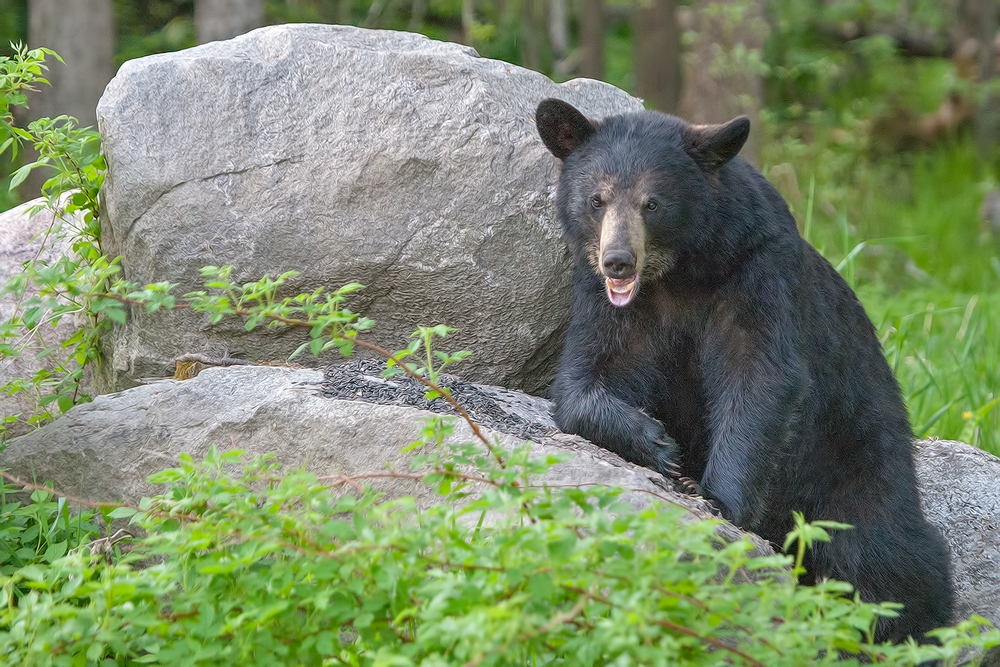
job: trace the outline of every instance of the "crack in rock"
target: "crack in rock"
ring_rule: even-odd
[[[244,168],[221,171],[207,176],[188,179],[179,182],[169,187],[162,192],[139,214],[130,222],[121,238],[123,243],[128,239],[138,221],[145,215],[165,196],[185,185],[191,183],[209,181],[218,177],[244,174],[252,171],[274,167],[287,163],[295,163],[304,158],[304,153],[279,159],[269,163],[258,165],[252,165]]]

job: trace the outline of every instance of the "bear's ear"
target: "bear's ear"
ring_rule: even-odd
[[[740,116],[724,124],[691,126],[685,134],[685,148],[689,155],[706,170],[715,170],[725,164],[737,155],[747,139],[750,131],[750,120],[745,116]]]
[[[596,131],[595,124],[584,116],[581,112],[571,105],[561,100],[550,98],[542,101],[536,111],[536,126],[544,144],[555,157],[564,160]]]

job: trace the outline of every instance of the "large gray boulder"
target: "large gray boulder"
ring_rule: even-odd
[[[25,263],[31,260],[51,264],[72,252],[71,244],[57,233],[62,224],[81,225],[83,218],[44,208],[45,200],[40,198],[25,203],[0,214],[0,322],[4,322],[16,315],[23,315],[27,299],[37,295],[39,291],[30,285],[23,294],[3,290],[11,280],[22,273]],[[68,355],[61,349],[61,344],[74,333],[80,324],[74,317],[65,317],[54,327],[45,323],[32,332],[20,330],[16,336],[4,342],[11,344],[18,353],[0,357],[0,387],[16,379],[28,379],[43,370],[55,370],[59,364],[66,364]],[[26,433],[31,428],[24,422],[39,410],[36,394],[30,391],[11,394],[0,392],[0,418],[18,415],[22,421],[8,425],[7,438]],[[47,348],[58,350],[53,354],[38,359],[38,353]],[[90,391],[90,378],[88,373],[85,391]]]
[[[569,259],[553,214],[557,163],[542,146],[534,126],[534,111],[541,98],[563,97],[595,118],[642,109],[640,101],[607,84],[585,79],[556,84],[538,73],[478,56],[472,49],[411,34],[337,26],[288,25],[260,29],[235,39],[125,62],[97,107],[108,165],[102,238],[110,255],[122,254],[125,277],[136,282],[179,282],[178,293],[202,287],[201,266],[233,264],[240,282],[295,269],[303,274],[288,288],[291,293],[357,281],[368,287],[352,299],[349,307],[377,320],[374,341],[394,350],[403,348],[416,325],[445,323],[460,329],[449,349],[471,349],[476,354],[457,371],[468,379],[538,392],[550,382],[568,315]],[[247,350],[258,360],[286,358],[304,339],[300,331],[246,333],[238,322],[209,327],[206,317],[184,311],[149,315],[137,309],[109,343],[112,386],[125,387],[144,377],[169,375],[176,355]]]

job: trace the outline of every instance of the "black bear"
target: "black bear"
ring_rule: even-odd
[[[792,510],[802,511],[808,520],[826,519],[852,524],[854,529],[835,532],[831,543],[815,545],[807,563],[809,581],[830,577],[851,582],[864,600],[902,602],[900,617],[880,619],[875,637],[897,641],[949,623],[953,606],[948,554],[942,538],[921,512],[912,456],[912,434],[900,389],[885,359],[874,328],[852,290],[829,263],[802,238],[783,198],[750,164],[737,156],[751,128],[745,116],[721,125],[692,126],[677,118],[649,110],[591,122],[570,104],[550,98],[539,105],[535,121],[544,144],[562,163],[556,210],[574,260],[572,317],[552,394],[556,424],[638,464],[675,476],[682,473],[696,480],[729,520],[780,545],[792,525]]]

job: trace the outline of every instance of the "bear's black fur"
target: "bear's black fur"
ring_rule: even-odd
[[[535,120],[546,147],[563,162],[557,197],[558,216],[574,258],[573,314],[553,391],[556,423],[565,431],[577,433],[635,463],[674,475],[680,471],[696,480],[729,520],[780,545],[792,525],[792,510],[802,511],[808,520],[835,520],[855,526],[814,547],[807,563],[810,581],[826,577],[849,581],[867,601],[894,601],[906,605],[897,619],[880,619],[876,638],[902,640],[952,621],[952,594],[946,545],[921,512],[912,456],[911,430],[900,389],[884,357],[874,328],[853,292],[831,265],[800,236],[782,197],[749,163],[736,156],[750,132],[746,117],[718,126],[691,126],[676,117],[646,111],[591,122],[566,102],[550,99],[539,104]]]

